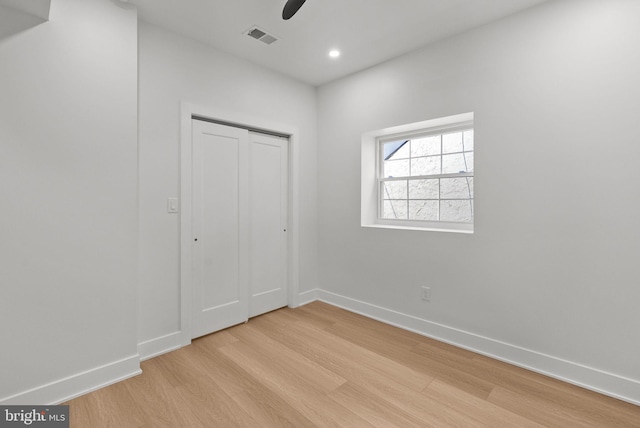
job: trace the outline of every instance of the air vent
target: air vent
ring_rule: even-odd
[[[269,45],[273,43],[279,39],[271,34],[270,34],[256,26],[253,26],[248,30],[244,33],[249,36],[264,43]]]

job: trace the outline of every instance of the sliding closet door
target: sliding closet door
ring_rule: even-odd
[[[288,207],[288,140],[233,127],[196,120],[192,120],[192,337],[198,337],[245,321],[249,318],[287,305],[288,261],[287,219]]]
[[[250,198],[249,207],[250,229],[249,264],[250,269],[249,282],[249,318],[287,305],[287,241],[288,185],[288,139],[251,132],[249,138],[249,192]]]
[[[192,226],[193,230],[192,255],[193,264],[192,275],[192,337],[197,337],[246,321],[248,317],[248,273],[247,264],[248,224],[247,219],[248,209],[246,196],[247,176],[248,131],[242,129],[194,120],[192,131],[192,195]]]

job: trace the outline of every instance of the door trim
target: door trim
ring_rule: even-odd
[[[191,344],[191,318],[192,280],[191,276],[192,256],[192,185],[191,181],[192,169],[192,118],[208,120],[229,125],[289,137],[289,187],[288,191],[289,205],[289,218],[288,249],[287,259],[288,263],[288,307],[299,307],[299,140],[299,131],[297,127],[261,117],[182,102],[181,108],[180,165],[180,291],[181,346],[185,346]]]

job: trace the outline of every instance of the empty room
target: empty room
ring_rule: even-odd
[[[0,0],[0,426],[81,427],[640,427],[640,61],[640,0]]]

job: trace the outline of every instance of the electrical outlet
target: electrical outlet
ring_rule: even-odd
[[[422,289],[422,300],[429,302],[431,299],[431,288],[426,286],[423,286]]]

